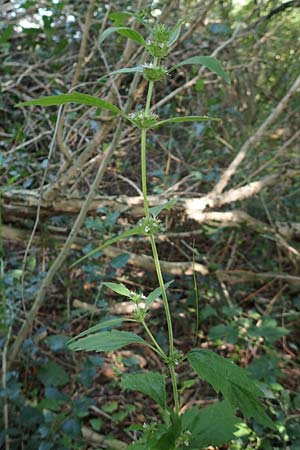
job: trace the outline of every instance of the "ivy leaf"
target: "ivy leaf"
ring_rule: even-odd
[[[71,339],[67,342],[67,347],[72,342],[80,338],[104,329],[120,326],[124,322],[124,318],[114,318],[104,321],[103,321],[84,331],[79,334]]]
[[[166,410],[166,401],[165,380],[165,376],[157,372],[142,372],[140,373],[136,373],[126,374],[122,376],[121,383],[121,388],[124,390],[139,391],[153,399],[156,403],[160,405],[162,409]]]
[[[141,73],[143,72],[143,68],[142,66],[138,66],[136,67],[128,68],[124,68],[108,73],[100,78],[99,77],[98,81],[102,81],[104,79],[108,78],[109,76],[123,74],[131,73],[135,73],[137,72]]]
[[[178,199],[173,199],[169,201],[160,205],[155,206],[150,208],[149,210],[154,219],[155,218],[159,215],[161,211],[165,209],[169,210],[173,207],[177,200]]]
[[[154,302],[160,295],[161,297],[162,289],[159,287],[154,290],[154,291],[149,294],[145,300],[145,304],[148,306]],[[170,285],[175,281],[173,280],[170,281],[164,284],[165,289],[167,290]]]
[[[230,83],[230,79],[228,74],[226,73],[222,67],[221,63],[215,58],[210,56],[195,56],[190,58],[189,58],[182,61],[174,66],[170,68],[168,72],[170,72],[179,67],[185,65],[202,65],[209,69],[211,71],[215,73],[225,80],[228,83]]]
[[[191,435],[191,439],[188,448],[194,449],[205,448],[211,446],[218,446],[226,444],[233,438],[233,434],[236,430],[235,426],[240,420],[234,414],[234,410],[228,401],[223,401],[200,409],[196,406],[190,409],[182,415],[182,426],[184,431],[190,431]]]
[[[143,339],[134,333],[130,332],[115,330],[105,331],[99,333],[93,334],[89,336],[74,340],[69,342],[68,347],[72,350],[76,351],[80,350],[102,352],[107,352],[119,349],[126,346],[130,344],[140,344],[149,345]]]
[[[42,97],[40,99],[36,99],[29,101],[19,103],[15,106],[26,106],[30,105],[45,106],[54,106],[66,104],[70,103],[74,103],[86,105],[106,109],[116,114],[119,114],[126,118],[128,117],[116,106],[109,102],[90,95],[76,92],[73,93]]]
[[[258,423],[273,428],[273,423],[265,411],[258,398],[264,395],[261,391],[250,377],[247,371],[238,367],[231,361],[222,357],[207,349],[194,349],[188,355],[188,359],[193,368],[200,377],[212,385],[216,392],[221,392],[226,400],[228,400],[233,408],[240,408],[247,418],[253,417]]]
[[[94,249],[90,252],[88,253],[71,265],[71,269],[73,267],[87,258],[100,251],[115,243],[116,243],[125,238],[136,235],[141,233],[141,228],[142,227],[139,226],[132,228],[131,229],[124,232],[107,240],[102,244],[98,247]]]
[[[64,368],[54,362],[51,361],[39,368],[38,367],[37,378],[46,386],[63,386],[69,381],[69,377]]]
[[[103,285],[109,288],[116,293],[130,298],[131,297],[131,293],[129,289],[124,286],[123,284],[119,284],[110,282],[104,282]]]
[[[142,35],[138,32],[128,27],[120,26],[122,27],[111,27],[105,30],[100,37],[99,42],[99,44],[103,44],[101,43],[111,34],[115,32],[134,41],[135,42],[145,47],[146,43]]]
[[[182,117],[175,117],[163,120],[158,122],[154,124],[151,128],[154,129],[158,128],[164,125],[173,124],[171,123],[191,122],[195,122],[214,121],[221,122],[221,119],[215,117],[203,116],[186,116]]]

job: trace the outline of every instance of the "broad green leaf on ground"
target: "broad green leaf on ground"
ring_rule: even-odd
[[[226,82],[230,83],[230,79],[228,74],[226,73],[222,67],[221,63],[215,58],[210,56],[196,56],[189,58],[180,62],[171,68],[169,71],[170,72],[179,67],[185,65],[202,65],[209,69],[211,71],[215,73],[225,80]]]
[[[105,30],[100,37],[99,42],[99,44],[103,44],[101,43],[111,34],[116,32],[117,33],[132,40],[137,43],[145,47],[146,43],[143,37],[139,32],[128,27],[120,26],[122,27],[111,27]]]
[[[213,117],[205,116],[184,116],[182,117],[175,117],[163,120],[156,123],[151,128],[151,129],[155,129],[165,125],[174,124],[172,123],[192,122],[199,122],[214,121],[221,122],[221,119]]]
[[[119,284],[110,282],[104,282],[103,285],[107,287],[116,293],[130,298],[131,297],[131,293],[129,289],[124,286],[123,284]]]
[[[166,409],[166,401],[165,380],[165,376],[157,372],[142,372],[140,373],[126,374],[122,376],[121,382],[121,386],[123,390],[139,391],[151,398],[164,409]]]
[[[250,336],[255,337],[262,337],[268,342],[272,344],[273,343],[277,340],[288,334],[289,334],[290,331],[286,328],[278,326],[276,320],[272,319],[268,319],[264,321],[263,321],[261,325],[259,327],[257,326],[251,326],[248,330],[247,334]]]
[[[154,302],[162,293],[162,289],[159,287],[154,290],[154,291],[149,294],[145,300],[146,305],[148,306]],[[165,290],[167,290],[169,286],[173,283],[174,280],[172,280],[164,284]]]
[[[116,114],[119,114],[127,118],[126,114],[125,114],[116,106],[109,102],[90,95],[76,92],[71,93],[51,96],[47,96],[37,99],[20,103],[15,106],[27,106],[31,105],[44,106],[55,106],[62,105],[70,103],[75,103],[84,105],[93,106],[100,108],[106,109]]]
[[[136,66],[138,67],[127,68],[123,68],[106,74],[100,78],[99,77],[98,81],[103,81],[101,80],[106,79],[111,76],[116,75],[122,74],[135,73],[137,72],[142,73],[143,71],[143,67],[141,66]]]
[[[234,410],[228,401],[223,401],[200,409],[196,406],[185,412],[182,416],[182,427],[185,432],[189,431],[191,433],[190,442],[188,448],[195,449],[205,448],[209,446],[218,446],[226,444],[233,438],[233,434],[236,430],[235,426],[240,420],[234,414]]]
[[[66,372],[63,367],[54,362],[50,361],[43,366],[38,368],[37,377],[46,387],[53,386],[64,386],[69,380],[68,374]]]
[[[273,427],[273,423],[265,411],[258,398],[263,396],[262,392],[251,379],[247,371],[238,367],[229,360],[224,358],[209,350],[205,349],[194,349],[188,355],[188,359],[193,368],[200,377],[212,385],[216,392],[221,392],[226,400],[228,400],[233,408],[240,408],[247,419],[253,417],[259,423],[266,426]]]
[[[79,339],[74,340],[68,343],[68,347],[72,350],[76,351],[83,350],[87,351],[106,352],[112,351],[121,348],[130,344],[138,344],[149,345],[143,339],[134,333],[130,332],[115,330],[105,331],[87,336]]]
[[[115,318],[107,320],[106,320],[97,324],[82,332],[68,341],[67,346],[72,342],[80,338],[104,329],[121,326],[124,321],[124,318]]]
[[[178,199],[173,199],[169,201],[160,205],[159,205],[149,208],[149,210],[154,219],[155,218],[159,215],[161,211],[165,209],[169,210],[173,207],[177,200]]]
[[[105,241],[105,242],[98,247],[94,249],[79,259],[74,263],[70,266],[72,267],[76,265],[94,254],[118,242],[123,239],[136,235],[141,234],[141,227],[137,226],[118,235]]]

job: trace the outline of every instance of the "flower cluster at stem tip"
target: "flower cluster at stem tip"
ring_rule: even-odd
[[[147,41],[147,48],[150,54],[155,57],[160,58],[164,58],[169,54],[170,48],[168,44],[171,36],[171,30],[163,24],[159,24],[154,27],[153,33],[153,40]]]
[[[145,300],[146,300],[146,296],[144,294],[138,293],[131,291],[130,296],[131,301],[136,305],[136,308],[134,312],[134,316],[137,321],[142,322],[143,322],[146,317],[147,313],[147,306]]]

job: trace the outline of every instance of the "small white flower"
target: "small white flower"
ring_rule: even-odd
[[[145,232],[148,233],[150,231],[150,227],[147,225],[145,228]]]

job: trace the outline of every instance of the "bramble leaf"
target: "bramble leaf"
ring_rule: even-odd
[[[222,67],[221,63],[215,58],[210,56],[195,56],[184,60],[177,64],[171,67],[169,71],[170,72],[179,67],[185,65],[202,65],[209,69],[211,71],[215,73],[225,80],[228,83],[230,83],[230,79],[228,74],[226,73]]]
[[[100,37],[99,41],[99,45],[100,44],[111,34],[115,32],[134,41],[135,42],[145,47],[146,43],[142,35],[138,32],[128,27],[120,26],[122,27],[111,27],[105,30]]]
[[[182,427],[184,431],[188,431],[191,433],[188,448],[193,449],[205,448],[209,446],[218,446],[226,444],[233,438],[233,434],[236,430],[235,426],[240,420],[234,414],[234,410],[228,401],[223,401],[200,409],[196,406],[190,409],[182,415]]]
[[[109,319],[101,322],[97,324],[82,332],[68,341],[67,346],[72,342],[78,339],[87,335],[92,334],[102,329],[110,328],[120,326],[124,322],[124,318],[112,318],[114,319]]]
[[[130,290],[123,285],[124,284],[120,284],[109,282],[104,282],[103,285],[106,286],[116,293],[130,298],[131,296]]]
[[[240,408],[247,419],[252,417],[258,422],[273,429],[273,423],[265,411],[258,398],[264,395],[250,377],[247,371],[236,366],[233,362],[218,355],[212,351],[205,349],[193,349],[188,355],[188,359],[193,368],[200,377],[212,385],[216,392],[221,392],[226,400],[228,400],[233,408]]]
[[[157,372],[142,372],[140,373],[126,374],[122,376],[121,383],[121,388],[124,390],[138,391],[143,393],[151,398],[164,409],[166,409],[166,401],[165,380],[165,376]]]
[[[163,120],[158,122],[151,127],[151,129],[155,129],[168,124],[186,122],[197,122],[210,121],[214,121],[221,122],[221,119],[215,117],[203,116],[185,116],[181,117],[175,117]]]
[[[106,109],[116,114],[119,114],[127,118],[126,114],[125,114],[116,106],[109,102],[90,95],[76,92],[73,93],[41,97],[41,98],[19,103],[15,106],[27,106],[31,105],[44,106],[54,106],[61,105],[69,103],[74,103],[86,105]]]
[[[112,351],[121,348],[130,344],[138,344],[149,345],[142,338],[134,333],[130,332],[115,330],[105,331],[98,333],[85,337],[79,339],[73,340],[69,342],[68,347],[72,350],[76,351],[83,350],[87,351],[106,352]]]

